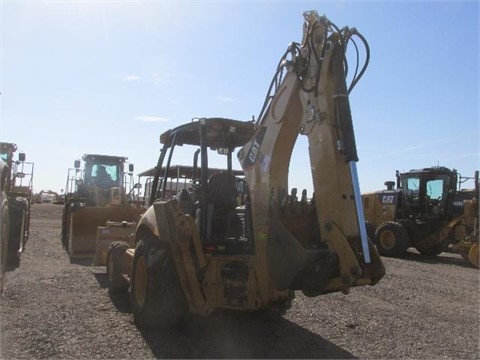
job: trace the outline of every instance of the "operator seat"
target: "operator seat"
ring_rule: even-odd
[[[236,208],[237,204],[237,195],[236,180],[234,175],[225,173],[216,173],[211,175],[208,181],[208,203],[213,204],[215,212],[227,212],[232,211]]]
[[[211,241],[216,243],[228,240],[238,240],[241,234],[241,228],[239,232],[240,221],[238,216],[235,211],[237,206],[237,192],[236,179],[234,175],[226,173],[216,173],[211,175],[208,182],[207,213],[207,238]]]

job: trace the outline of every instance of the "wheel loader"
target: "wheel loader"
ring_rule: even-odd
[[[283,313],[291,307],[296,289],[311,297],[334,292],[348,293],[352,287],[375,284],[384,276],[385,270],[373,244],[367,239],[361,203],[356,164],[358,160],[348,95],[366,67],[366,61],[361,71],[347,88],[345,56],[347,43],[354,38],[359,39],[368,47],[364,38],[354,29],[339,29],[325,17],[310,11],[305,13],[304,37],[301,43],[292,43],[281,60],[260,115],[255,122],[220,118],[200,118],[167,131],[160,136],[161,150],[152,184],[149,206],[136,227],[134,246],[122,241],[112,243],[108,251],[107,270],[110,292],[129,292],[135,321],[141,327],[167,327],[177,323],[190,313],[207,315],[216,308],[250,311]],[[294,146],[299,135],[308,138],[310,164],[314,195],[295,199],[288,185],[289,165]],[[167,177],[174,153],[187,153],[191,149],[194,170],[192,192],[182,191],[173,196],[167,192]],[[234,176],[233,155],[235,151],[243,172],[242,176]],[[222,170],[211,175],[210,164],[223,163]],[[247,195],[239,202],[239,195],[243,190]]]
[[[401,257],[405,255],[408,248],[415,247],[422,255],[435,256],[451,248],[468,258],[468,253],[473,246],[472,255],[476,250],[478,255],[478,237],[478,171],[475,176],[476,190],[456,190],[461,180],[457,171],[441,166],[428,168],[416,169],[404,173],[396,172],[397,182],[389,181],[385,183],[387,189],[362,195],[367,231],[375,243],[380,254],[384,256]],[[478,261],[472,262],[473,266],[478,266]]]
[[[83,159],[83,170],[79,159],[74,162],[74,167],[68,170],[62,222],[62,243],[69,255],[70,259],[92,259],[94,265],[105,265],[108,246],[114,239],[127,239],[143,210],[138,204],[129,201],[130,194],[138,185],[132,186],[132,180],[133,164],[129,164],[128,172],[125,168],[127,157],[95,154],[84,154]]]
[[[1,231],[2,253],[1,257],[2,265],[2,275],[6,269],[13,269],[19,266],[21,254],[24,250],[29,236],[30,212],[33,182],[33,178],[34,162],[27,162],[25,153],[19,151],[17,160],[14,159],[17,149],[17,145],[13,143],[0,142],[1,172],[2,210],[2,216],[1,221],[2,227]]]

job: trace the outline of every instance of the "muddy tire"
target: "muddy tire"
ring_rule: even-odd
[[[148,328],[163,328],[170,327],[182,321],[187,314],[188,310],[188,305],[178,277],[171,250],[170,244],[162,241],[152,236],[147,236],[146,238],[139,241],[136,248],[132,265],[131,288],[130,292],[132,309],[135,321],[139,327]]]
[[[107,269],[108,286],[109,292],[113,294],[126,293],[128,290],[129,285],[122,275],[122,267],[120,263],[122,254],[130,247],[126,242],[120,241],[116,241],[111,243],[108,249],[106,271]]]
[[[409,237],[407,229],[402,225],[396,222],[387,222],[382,224],[376,229],[375,234],[375,244],[377,248],[380,255],[390,257],[403,257],[410,245],[409,242]]]
[[[4,275],[6,270],[7,262],[8,251],[9,233],[9,213],[7,195],[3,192],[0,194],[2,195],[1,209],[0,235],[1,246],[0,251],[0,267],[1,271],[0,276],[0,292],[3,291],[3,283]]]
[[[69,208],[70,205],[67,201],[64,206],[64,208],[62,218],[62,222],[61,239],[63,248],[67,251],[68,251],[68,247],[69,227],[69,219],[70,215]]]
[[[10,271],[16,269],[20,264],[20,257],[23,250],[23,246],[25,233],[25,222],[26,212],[21,206],[17,206],[12,212],[12,208],[9,208],[9,239],[7,257],[7,270]]]

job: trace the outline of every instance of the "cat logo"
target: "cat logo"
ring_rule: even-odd
[[[262,127],[258,132],[248,150],[247,155],[242,166],[245,169],[247,169],[255,164],[259,157],[259,151],[264,138],[264,136],[266,132],[266,127]]]
[[[382,204],[394,204],[395,196],[396,195],[383,195],[381,200]]]

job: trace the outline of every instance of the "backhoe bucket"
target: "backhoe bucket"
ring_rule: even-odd
[[[97,227],[106,225],[107,221],[118,222],[126,221],[127,222],[137,222],[144,210],[130,205],[114,205],[107,207],[85,207],[71,213],[69,237],[68,241],[69,245],[69,258],[84,259],[93,258],[96,252],[97,244]]]
[[[96,240],[96,250],[93,263],[94,266],[105,266],[107,262],[108,249],[111,243],[115,241],[123,241],[133,247],[134,243],[136,224],[136,222],[129,222],[125,221],[119,222],[114,222],[108,221],[105,226],[101,226],[97,227]]]

